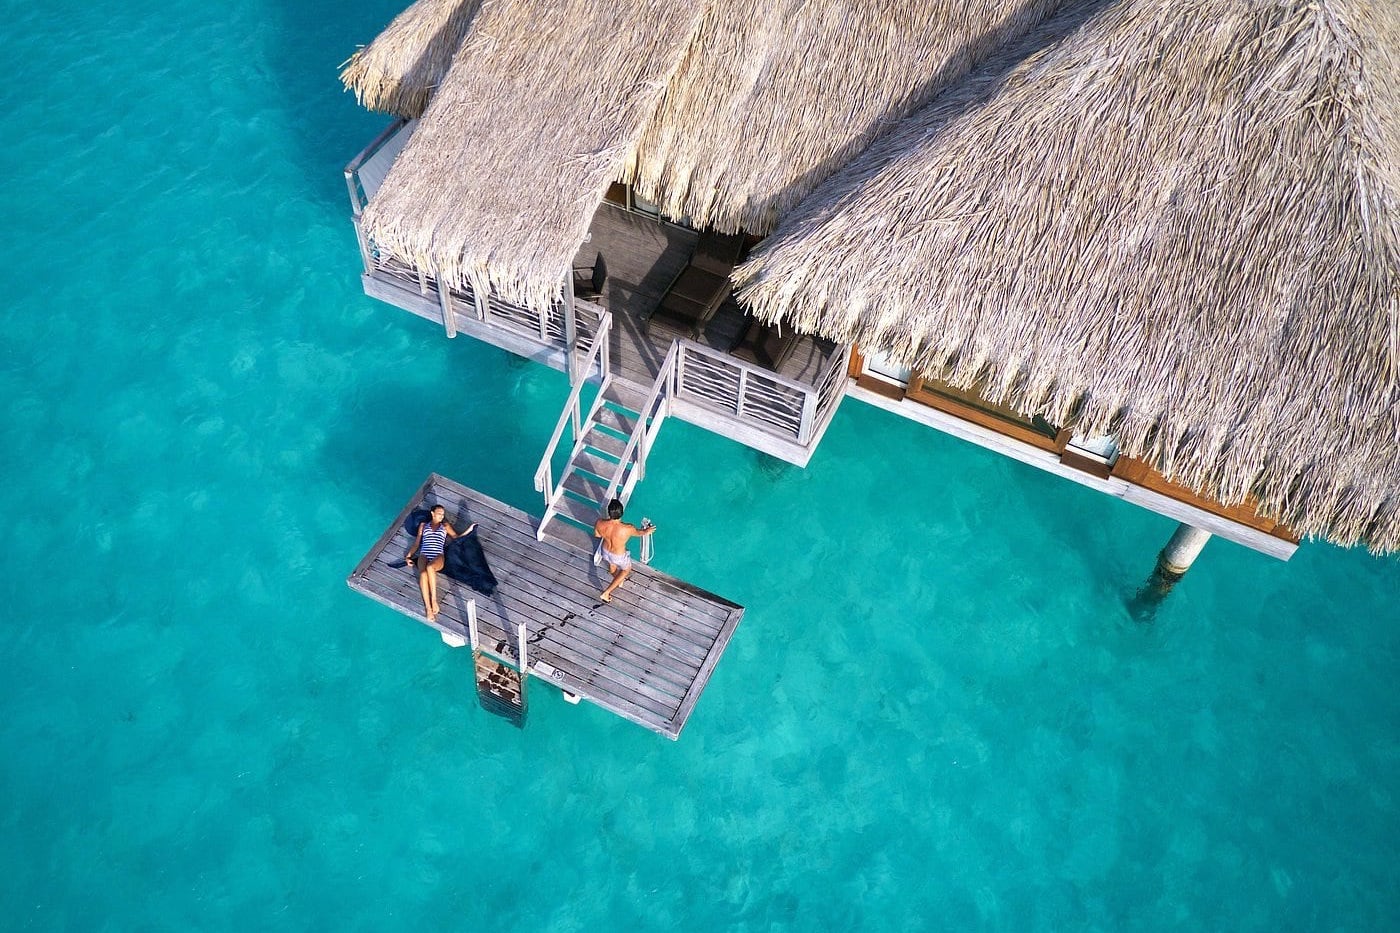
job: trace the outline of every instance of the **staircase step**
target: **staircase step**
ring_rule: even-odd
[[[602,502],[607,488],[607,480],[599,479],[585,472],[580,472],[573,469],[567,469],[561,481],[561,486],[570,492],[587,499],[595,504]]]
[[[585,446],[609,456],[618,461],[625,451],[628,443],[627,438],[622,438],[591,424],[584,434],[582,441]]]
[[[606,482],[610,481],[618,465],[616,459],[610,460],[589,450],[582,450],[575,453],[571,459],[569,469],[587,472],[602,479]]]
[[[596,425],[629,438],[638,423],[638,417],[630,412],[626,412],[605,405],[596,411],[593,421]]]
[[[592,536],[591,528],[586,530],[574,524],[570,521],[551,519],[544,529],[545,537],[560,541],[585,551],[590,551],[597,547],[597,540]]]
[[[567,496],[559,496],[554,505],[556,512],[556,517],[566,518],[581,526],[591,530],[601,515],[598,505],[591,502],[585,503]]]
[[[605,390],[602,395],[605,401],[612,402],[621,406],[636,413],[645,404],[647,397],[646,393],[639,389],[629,387],[618,380],[613,380]]]

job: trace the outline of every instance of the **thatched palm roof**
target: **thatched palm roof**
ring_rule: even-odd
[[[905,0],[698,0],[666,3],[502,0],[476,7],[476,0],[420,0],[348,64],[341,78],[369,105],[424,120],[364,218],[367,231],[379,246],[457,281],[490,278],[518,300],[548,301],[609,181],[630,180],[669,216],[729,231],[767,232],[777,217],[904,115],[959,78],[1003,42],[1039,21],[1062,0],[987,0],[916,2]]]
[[[377,245],[450,283],[484,286],[512,300],[538,307],[546,305],[557,293],[596,208],[634,144],[697,25],[702,10],[686,0],[566,0],[557,2],[498,0],[483,4],[414,134],[361,218],[365,229]]]
[[[740,295],[760,317],[866,346],[924,372],[950,372],[964,387],[981,378],[989,398],[1090,434],[1111,431],[1127,454],[1150,460],[1172,478],[1230,504],[1255,496],[1261,511],[1304,533],[1382,551],[1400,550],[1400,45],[1400,5],[1391,0],[1124,0],[1105,5],[1062,42],[1053,37],[1009,73],[990,68],[957,91],[935,100],[815,192],[739,272]]]
[[[906,0],[714,0],[628,163],[624,178],[668,215],[696,226],[767,234],[778,218],[899,119],[963,76],[1009,38],[1024,33],[1060,5],[1060,0],[938,0],[931,3]]]
[[[394,19],[371,45],[360,49],[344,65],[341,76],[346,87],[354,91],[360,103],[367,108],[410,118],[421,117],[432,94],[442,82],[482,0],[418,0]]]

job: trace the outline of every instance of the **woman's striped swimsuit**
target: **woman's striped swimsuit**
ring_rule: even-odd
[[[421,537],[419,553],[422,558],[428,561],[432,561],[443,555],[445,548],[447,534],[445,523],[434,529],[430,523],[424,523],[421,529]]]

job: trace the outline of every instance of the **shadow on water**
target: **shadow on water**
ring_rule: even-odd
[[[754,451],[754,462],[761,476],[772,482],[780,482],[800,468],[789,462],[761,451]]]
[[[1158,611],[1175,586],[1182,579],[1182,574],[1172,573],[1164,568],[1159,559],[1148,580],[1127,601],[1127,608],[1133,620],[1139,623],[1148,624],[1155,622]]]
[[[344,208],[348,225],[349,206],[342,168],[390,121],[389,115],[367,112],[339,82],[339,68],[359,47],[368,44],[397,15],[410,4],[405,0],[366,0],[351,4],[334,4],[321,0],[279,3],[271,12],[281,17],[282,25],[267,48],[267,62],[275,73],[283,107],[293,116],[288,122],[297,149],[287,160],[304,168],[311,197],[318,203],[334,203]]]
[[[531,481],[549,428],[536,417],[521,417],[521,401],[516,397],[538,374],[501,361],[510,355],[494,350],[463,364],[428,390],[410,362],[401,374],[387,370],[348,400],[327,434],[322,454],[323,469],[335,472],[346,491],[369,502],[395,501],[417,487],[430,472],[441,473],[520,509],[539,511]],[[421,357],[426,360],[444,349],[428,347]],[[403,313],[386,307],[384,314]]]

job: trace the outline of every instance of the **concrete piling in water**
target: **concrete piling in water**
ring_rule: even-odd
[[[1158,556],[1155,567],[1150,578],[1134,597],[1130,605],[1134,616],[1145,621],[1150,619],[1158,605],[1192,565],[1212,535],[1206,531],[1182,522]]]

